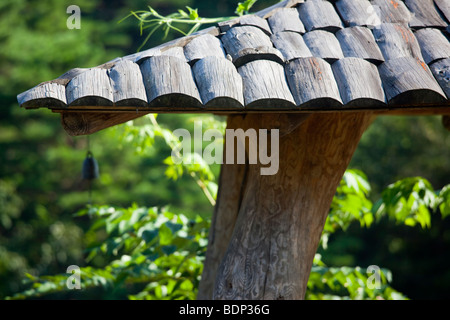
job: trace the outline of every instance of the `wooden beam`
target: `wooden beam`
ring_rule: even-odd
[[[351,108],[341,107],[326,108],[322,107],[316,107],[312,105],[306,108],[302,108],[286,110],[248,109],[244,108],[240,109],[225,109],[215,108],[192,110],[187,110],[183,108],[175,108],[157,110],[157,109],[137,107],[124,107],[102,108],[92,106],[80,107],[73,107],[62,109],[53,109],[53,113],[83,113],[128,114],[139,114],[143,116],[150,113],[157,113],[166,114],[171,113],[176,114],[180,113],[205,114],[219,114],[223,115],[264,113],[265,114],[289,114],[322,113],[333,113],[340,112],[344,113],[351,112],[372,112],[377,115],[400,115],[404,116],[413,115],[423,116],[436,115],[450,115],[450,105],[420,106],[406,106],[396,107],[366,108],[355,106]]]
[[[245,182],[238,190],[239,196],[234,195],[227,205],[233,209],[225,213],[236,216],[236,207],[239,209],[232,234],[227,236],[230,241],[217,273],[213,299],[250,299],[254,300],[267,299],[303,299],[312,264],[331,202],[341,178],[349,163],[362,134],[373,119],[373,113],[356,113],[312,114],[299,126],[279,139],[279,172],[274,176],[261,176],[261,165],[248,165]],[[264,129],[272,115],[246,115],[244,128]],[[238,176],[230,173],[222,176],[221,187],[232,185]],[[233,182],[229,185],[225,180]]]
[[[218,268],[224,256],[230,241],[235,226],[246,185],[246,179],[249,168],[249,164],[228,164],[224,163],[221,168],[221,172],[219,182],[219,191],[211,225],[209,236],[208,248],[197,299],[202,300],[208,300],[212,298],[214,285],[216,279]],[[269,117],[262,117],[261,126],[267,129],[279,129],[281,138],[289,134],[293,131],[311,115],[307,114],[301,114],[295,115],[280,114]],[[250,123],[247,119],[247,115],[234,115],[228,117],[227,125],[227,129],[240,129],[247,130]],[[224,159],[226,159],[226,147],[224,150]]]
[[[76,136],[89,135],[107,128],[130,121],[143,116],[148,113],[103,113],[93,112],[89,113],[83,112],[63,112],[61,115],[61,120],[63,127],[69,135]]]

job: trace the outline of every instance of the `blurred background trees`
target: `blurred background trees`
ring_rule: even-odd
[[[36,276],[63,273],[69,265],[86,266],[86,248],[93,240],[87,231],[91,222],[87,216],[76,217],[72,214],[85,207],[88,200],[87,186],[81,179],[81,165],[87,150],[86,137],[75,138],[67,136],[60,124],[59,117],[44,110],[29,111],[21,110],[17,104],[16,95],[44,81],[55,78],[74,67],[92,67],[121,56],[134,53],[143,41],[135,22],[131,19],[116,23],[132,10],[145,10],[148,4],[163,14],[168,14],[186,6],[199,9],[201,17],[233,16],[236,5],[234,0],[201,1],[197,0],[153,0],[149,2],[136,0],[81,0],[76,3],[81,9],[81,30],[69,30],[66,26],[67,14],[66,9],[72,1],[3,0],[0,4],[0,283],[0,299],[23,289],[22,282],[25,272]],[[430,227],[425,228],[397,225],[387,217],[363,230],[358,223],[352,223],[347,230],[334,233],[327,250],[319,249],[324,263],[335,266],[362,266],[377,265],[390,269],[393,275],[392,286],[410,298],[450,298],[447,288],[450,283],[450,233],[449,222],[434,214]],[[152,148],[147,148],[146,142],[127,138],[124,126],[106,130],[91,136],[91,148],[100,165],[100,178],[94,185],[93,200],[95,204],[128,207],[134,202],[146,207],[161,207],[169,205],[171,211],[185,214],[188,218],[202,217],[207,219],[212,214],[212,207],[190,177],[182,176],[176,182],[165,177],[166,166],[163,162],[170,154],[170,150],[165,143],[155,142]],[[450,134],[442,127],[440,117],[379,117],[364,136],[350,166],[365,171],[372,186],[371,200],[375,202],[389,183],[408,177],[421,176],[429,180],[437,190],[450,183]],[[190,116],[160,115],[157,120],[169,129],[194,127]],[[146,45],[145,49],[162,43],[161,35],[155,34]],[[251,11],[257,11],[277,1],[260,0]],[[106,292],[92,291],[93,297],[106,297]],[[136,123],[144,126],[149,119],[144,118]],[[219,168],[215,165],[212,170],[217,176]],[[103,262],[99,258],[96,262],[100,267]]]

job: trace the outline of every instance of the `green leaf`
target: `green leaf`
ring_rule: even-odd
[[[192,20],[197,20],[199,18],[198,9],[193,9],[187,6],[186,8],[188,9],[189,13],[189,18]]]
[[[162,246],[171,244],[171,242],[173,238],[172,232],[170,228],[164,224],[160,226],[159,231],[159,241]]]
[[[246,1],[242,3],[238,3],[238,5],[235,12],[237,14],[240,16],[247,14],[251,8],[257,1],[258,0],[246,0]]]

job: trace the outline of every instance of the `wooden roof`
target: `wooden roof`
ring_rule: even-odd
[[[190,36],[173,41],[161,46],[115,60],[91,69],[73,69],[55,80],[43,83],[19,95],[19,104],[28,109],[45,107],[56,112],[90,110],[110,112],[136,110],[150,112],[230,112],[352,110],[359,109],[364,110],[441,107],[450,109],[450,49],[449,36],[450,0],[350,0],[328,1],[317,0],[291,1],[283,2],[255,14],[223,23]]]

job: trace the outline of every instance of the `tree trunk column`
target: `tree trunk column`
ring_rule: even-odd
[[[245,183],[239,190],[240,197],[233,196],[233,211],[238,207],[238,215],[226,252],[213,252],[218,245],[209,243],[208,256],[223,257],[217,272],[213,295],[213,299],[304,299],[308,279],[323,228],[333,196],[363,133],[372,121],[372,113],[359,113],[336,113],[312,114],[303,124],[283,135],[280,129],[279,172],[272,176],[261,176],[260,171],[261,165],[251,165],[247,168]],[[215,212],[214,222],[227,217],[233,220],[236,216],[235,212],[227,212],[230,206],[220,206],[222,189],[236,188],[236,181],[242,181],[242,172],[235,171],[240,177],[221,176],[219,196],[219,205]],[[243,128],[270,129],[266,126],[274,117],[274,115],[245,115]],[[205,271],[211,274],[203,280],[200,289],[199,298],[208,298],[207,280],[215,273],[214,264],[206,256]],[[229,235],[224,238],[228,243]],[[212,228],[217,228],[213,222]]]

